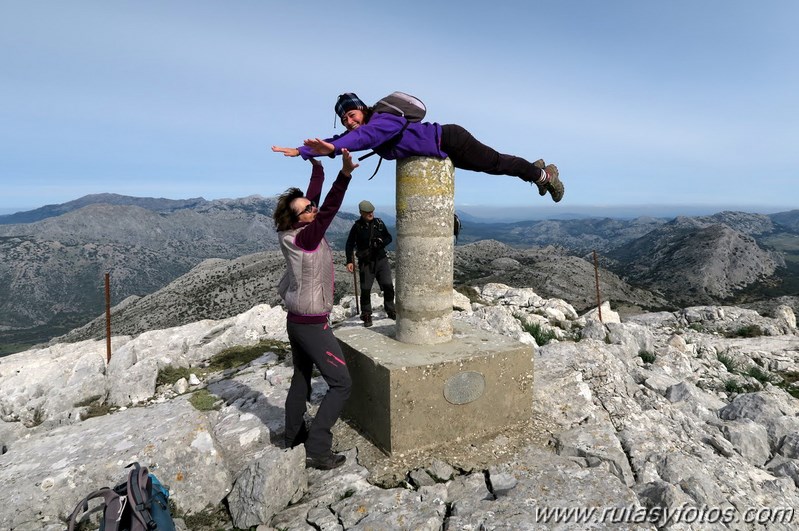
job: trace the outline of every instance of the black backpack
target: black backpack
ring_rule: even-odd
[[[104,487],[91,493],[78,503],[68,520],[68,531],[73,531],[80,520],[77,516],[89,511],[89,501],[95,498],[103,498],[103,514],[98,531],[175,531],[175,526],[168,508],[168,491],[146,467],[141,467],[137,461],[125,467],[131,469],[128,473],[127,479],[113,488]]]
[[[411,95],[396,91],[380,99],[373,107],[374,113],[386,113],[404,117],[406,121],[403,127],[397,134],[382,145],[390,148],[399,142],[405,130],[411,122],[419,122],[423,120],[426,114],[426,107],[422,101]],[[363,155],[357,159],[361,161],[375,154],[375,150]],[[383,159],[381,157],[375,170],[369,180],[375,176]]]

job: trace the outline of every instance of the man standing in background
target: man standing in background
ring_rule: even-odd
[[[374,216],[374,207],[371,202],[364,200],[359,203],[360,218],[353,224],[346,243],[345,250],[348,271],[353,273],[354,267],[353,253],[357,257],[359,266],[361,317],[365,327],[372,327],[371,289],[376,278],[384,297],[384,308],[389,319],[396,319],[394,300],[394,290],[391,269],[385,248],[393,239],[382,220]]]

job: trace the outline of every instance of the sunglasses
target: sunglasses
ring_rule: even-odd
[[[312,201],[307,204],[305,208],[297,214],[299,216],[306,213],[310,213],[317,207],[315,202]]]

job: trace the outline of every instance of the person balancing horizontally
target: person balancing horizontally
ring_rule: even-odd
[[[499,153],[494,149],[481,143],[460,125],[410,121],[401,116],[387,112],[381,112],[367,106],[353,93],[346,93],[339,96],[335,105],[335,110],[347,132],[327,139],[313,138],[305,140],[302,146],[295,148],[273,146],[272,150],[291,157],[300,156],[304,159],[325,155],[338,155],[345,149],[351,152],[372,149],[383,158],[390,160],[414,156],[426,156],[450,159],[456,168],[496,175],[514,176],[537,186],[540,196],[549,194],[554,202],[559,202],[564,196],[564,186],[560,179],[557,167],[540,159],[532,163],[521,157]]]

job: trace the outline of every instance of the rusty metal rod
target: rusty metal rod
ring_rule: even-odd
[[[110,274],[105,272],[105,293],[106,315],[106,338],[107,360],[110,364],[111,356],[111,321],[110,298]]]
[[[598,315],[600,322],[603,322],[602,318],[601,305],[601,300],[599,284],[598,267],[598,263],[597,254],[594,249],[593,255],[595,274],[596,295],[597,301]]]

